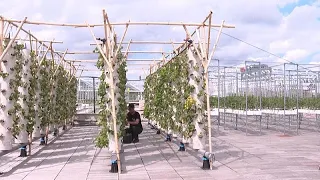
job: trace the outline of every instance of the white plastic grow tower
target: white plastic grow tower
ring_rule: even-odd
[[[194,54],[193,49],[193,47],[187,50],[187,54],[189,61],[189,85],[193,86],[195,87],[194,91],[191,95],[194,100],[196,101],[197,107],[203,107],[204,105],[202,97],[198,97],[198,95],[202,89],[202,86],[204,82],[203,75],[200,73],[204,70],[202,65],[202,61],[199,57],[199,56]],[[196,131],[192,137],[192,148],[197,150],[201,149],[201,150],[205,149],[207,140],[205,133],[203,129],[205,122],[203,122],[203,115],[197,108],[196,112],[196,116],[194,120],[194,123]],[[197,79],[201,80],[198,82],[195,80]],[[198,69],[194,68],[198,66]]]
[[[109,101],[108,106],[112,115],[112,105],[111,96],[112,96],[111,92],[111,88],[114,88],[114,104],[116,108],[116,116],[119,109],[119,103],[118,99],[119,95],[119,89],[117,85],[118,82],[119,84],[119,79],[118,70],[119,66],[117,62],[113,68],[113,72],[111,73],[107,73],[106,77],[106,81],[109,85],[110,86],[107,93],[107,97],[110,98],[110,103]],[[117,152],[116,151],[116,145],[114,135],[113,133],[110,133],[108,137],[109,137],[109,151],[113,153]],[[111,129],[115,129],[113,127],[113,121],[112,116],[111,114],[109,121],[109,126]],[[118,136],[119,141],[118,142],[119,150],[121,150],[121,140]],[[110,72],[110,71],[107,66],[105,67],[106,72]],[[120,126],[118,123],[117,125],[117,129],[119,132],[119,128]],[[113,84],[111,84],[111,78],[113,78]]]
[[[22,70],[21,74],[22,86],[19,87],[19,91],[22,96],[20,97],[19,102],[22,108],[23,109],[24,109],[26,113],[25,115],[28,115],[28,110],[27,112],[28,106],[27,102],[29,97],[28,88],[30,84],[29,81],[31,75],[30,72],[30,67],[31,63],[30,58],[30,51],[26,49],[23,49],[22,52],[22,59],[23,63]],[[17,137],[16,142],[17,143],[28,143],[28,139],[27,126],[27,119],[21,114],[19,125],[21,129],[20,128],[20,132]],[[25,95],[27,99],[25,101],[23,98]]]
[[[37,74],[38,80],[36,86],[36,91],[35,108],[35,121],[34,128],[32,136],[33,137],[37,138],[41,136],[41,127],[40,129],[41,121],[39,115],[39,109],[40,97],[41,89],[39,81],[41,76],[40,75],[40,66],[38,66]],[[42,58],[38,57],[37,56],[36,61],[40,62]]]
[[[14,43],[9,49],[7,53],[4,57],[2,62],[0,62],[1,70],[2,68],[3,73],[8,73],[8,76],[4,78],[0,77],[1,92],[0,95],[1,104],[0,113],[0,150],[11,150],[12,148],[12,142],[13,138],[11,130],[13,125],[12,117],[8,114],[8,110],[12,108],[13,106],[13,102],[9,100],[9,96],[11,95],[12,91],[9,84],[11,79],[14,79],[14,73],[11,73],[11,68],[14,68],[15,63],[15,59],[10,55],[14,53],[14,49],[12,47],[16,45],[16,43]]]

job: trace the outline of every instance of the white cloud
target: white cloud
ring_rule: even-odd
[[[297,7],[289,14],[285,16],[279,12],[279,7],[284,7],[288,4],[297,3],[299,0],[286,0],[252,1],[240,0],[236,1],[232,0],[221,1],[215,0],[156,0],[152,1],[144,0],[129,1],[119,0],[108,1],[98,0],[94,1],[74,0],[64,0],[49,1],[45,3],[40,0],[31,0],[27,1],[13,0],[10,1],[0,0],[0,11],[2,15],[8,18],[21,19],[28,15],[29,20],[38,21],[74,23],[83,23],[87,21],[91,23],[102,23],[102,9],[106,9],[111,22],[139,21],[188,22],[202,22],[211,9],[213,12],[213,23],[219,23],[224,19],[227,24],[233,24],[237,27],[234,29],[225,29],[224,32],[271,52],[276,54],[280,54],[290,61],[299,62],[310,55],[318,52],[318,47],[320,43],[320,23],[318,20],[320,13],[319,1],[312,4]],[[25,27],[29,29],[38,37],[42,39],[50,40],[54,38],[58,41],[64,41],[64,44],[55,44],[55,49],[63,51],[67,48],[71,51],[82,50],[91,51],[94,47],[88,44],[93,41],[88,29],[71,28],[63,27],[54,27],[32,26],[29,25]],[[279,63],[284,61],[267,53],[227,36],[222,35],[221,40],[214,58],[223,59],[223,63],[235,66],[241,64],[246,60],[255,60],[267,63]],[[182,41],[185,37],[185,33],[182,27],[178,26],[174,27],[148,26],[130,26],[125,40],[139,40]],[[172,45],[161,46],[157,45],[150,46],[132,45],[130,50],[158,50],[171,51]],[[103,27],[94,28],[96,37],[104,37]],[[156,55],[136,55],[130,55],[130,58],[152,58]],[[79,55],[71,58],[90,59],[95,58],[95,56]],[[115,28],[120,39],[124,30],[124,26]],[[212,44],[215,40],[217,31],[212,31]],[[131,74],[138,76],[143,74],[143,71],[136,71]],[[187,28],[191,31],[195,28]],[[158,59],[162,56],[158,54]]]
[[[295,62],[300,61],[302,60],[300,59],[306,58],[309,54],[310,56],[310,52],[306,51],[308,50],[300,49],[293,49],[295,50],[291,50],[287,51],[284,57],[284,59],[287,59]]]

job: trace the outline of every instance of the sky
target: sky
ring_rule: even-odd
[[[59,22],[64,23],[102,23],[102,9],[105,9],[111,22],[125,22],[129,20],[133,22],[149,21],[174,22],[188,22],[201,23],[211,10],[213,13],[212,23],[219,24],[224,20],[226,24],[235,25],[236,29],[224,29],[223,32],[229,35],[222,34],[214,58],[220,59],[220,64],[231,66],[242,66],[244,61],[253,60],[260,61],[269,65],[277,65],[287,62],[310,64],[318,63],[320,58],[319,46],[320,42],[320,0],[271,0],[265,1],[259,0],[227,0],[223,1],[213,0],[138,0],[132,1],[126,0],[93,0],[89,1],[79,0],[57,0],[53,1],[31,0],[0,0],[0,14],[6,18],[19,19],[26,17],[31,21]],[[37,37],[42,40],[50,40],[63,41],[63,44],[53,44],[56,51],[65,51],[67,47],[69,51],[92,51],[95,47],[91,45],[94,41],[88,28],[78,28],[46,26],[25,25],[24,28],[30,30]],[[180,26],[171,27],[167,26],[130,26],[124,41],[135,40],[182,41],[185,37],[184,29]],[[172,45],[131,45],[131,51],[140,51],[144,50],[172,52]],[[128,79],[136,79],[140,76],[144,77],[147,70],[147,65],[128,65]],[[161,58],[161,54],[130,54],[128,58],[133,59],[140,59]],[[97,59],[97,55],[67,55],[65,59]],[[104,37],[104,32],[102,26],[94,29],[96,37]],[[123,36],[124,26],[114,27],[119,37]],[[217,31],[212,29],[211,34],[212,38],[211,43],[215,42]],[[82,75],[99,76],[99,72],[87,72]],[[91,69],[96,67],[87,63],[86,68]],[[147,64],[151,62],[138,62],[138,64]],[[191,32],[194,27],[188,28]],[[213,60],[212,65],[216,64]]]

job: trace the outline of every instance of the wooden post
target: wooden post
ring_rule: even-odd
[[[66,50],[62,57],[61,58],[61,59],[58,65],[57,64],[57,69],[56,67],[54,74],[50,77],[52,77],[51,80],[53,77],[53,75],[54,77],[57,72],[59,68],[59,67],[64,60],[64,58],[68,50],[67,48]]]
[[[217,36],[216,41],[214,45],[213,49],[210,55],[208,61],[209,59],[208,64],[210,64],[210,62],[215,52],[218,42],[219,43],[221,32],[222,34],[222,30],[224,26],[224,22],[226,21],[223,20],[218,33]]]
[[[120,49],[122,45],[122,43],[127,32],[129,24],[128,26],[127,24],[123,35],[121,39],[119,44],[115,53],[117,53],[114,55],[118,55],[117,54]],[[126,53],[127,53],[127,52],[126,51]]]
[[[118,174],[122,173],[121,172],[121,162],[119,150],[118,137],[117,127],[116,116],[115,104],[114,87],[113,74],[114,70],[113,67],[113,63],[115,63],[116,56],[118,52],[116,51],[117,52],[112,51],[114,50],[115,42],[115,36],[114,31],[113,31],[106,13],[104,9],[103,12],[104,22],[107,21],[108,23],[109,28],[113,35],[112,39],[113,40],[109,42],[114,42],[110,44],[109,54],[112,54],[112,56],[109,60],[110,60],[111,64],[109,67],[110,72],[110,84],[111,95],[112,109],[113,127],[114,135],[116,150],[117,160],[118,170]],[[126,33],[128,26],[128,24],[122,38],[122,42]],[[104,26],[105,32],[106,35],[107,33],[107,28],[108,27]],[[109,61],[106,58],[105,61]],[[118,49],[120,49],[119,46]]]
[[[48,47],[43,56],[39,63],[40,66],[41,64],[44,60],[45,58],[46,60],[46,56],[50,48]]]
[[[30,30],[28,35],[29,37],[29,41],[30,45],[29,43],[30,47],[31,53],[33,51],[32,40],[32,38],[30,34],[31,34]]]
[[[210,61],[209,58],[210,42],[211,36],[210,38],[211,32],[211,28],[208,28],[208,36],[206,52],[205,58],[206,60],[206,67],[204,67],[205,69],[205,76],[206,82],[205,80],[206,86],[206,95],[207,111],[208,123],[208,127],[209,145],[209,152],[212,153],[212,140],[211,119],[211,111],[210,102],[209,85],[209,80],[208,69]],[[212,12],[209,17],[209,27],[211,26],[212,20]],[[214,162],[210,162],[210,168],[212,171],[212,163]]]
[[[38,40],[36,40],[35,47],[35,53],[37,57],[39,53],[38,50]]]
[[[31,156],[31,152],[32,140],[32,133],[30,133],[29,136],[29,142],[28,155]]]
[[[208,48],[206,57],[207,61],[205,63],[205,70],[206,86],[206,90],[207,108],[208,124],[209,138],[209,149],[210,153],[212,153],[212,149],[211,134],[211,113],[210,102],[209,87],[209,83],[208,68],[210,64],[212,58],[216,49],[217,45],[219,41],[222,30],[223,29],[224,21],[223,21],[221,25],[220,29],[217,35],[216,41],[214,45],[213,49],[209,57],[209,50]],[[210,31],[209,29],[208,36],[208,44],[207,48],[209,47],[210,37]],[[211,16],[209,19],[209,24],[211,24]],[[211,169],[213,168],[210,165]]]
[[[105,61],[108,65],[110,72],[110,77],[111,75],[110,81],[111,87],[110,85],[111,93],[112,111],[113,124],[115,141],[116,151],[117,158],[118,162],[118,174],[122,173],[121,172],[121,163],[119,151],[118,140],[117,129],[116,118],[115,107],[114,94],[114,90],[113,75],[113,65],[112,67],[113,60],[112,62],[113,57],[109,62],[108,60],[105,55],[105,54],[101,48],[98,42],[97,41],[95,36],[89,25],[88,26],[88,27],[92,35],[94,40],[95,40],[97,47]],[[107,29],[105,25],[105,34],[107,34],[106,31]],[[106,44],[105,46],[107,47]],[[111,60],[111,63],[110,62]]]
[[[124,56],[127,61],[128,55],[128,54],[130,47],[131,43],[129,43],[133,40],[131,38],[130,41],[127,46]]]
[[[0,56],[2,55],[3,51],[4,36],[4,21],[2,17],[0,15]],[[0,65],[0,72],[2,72],[2,68]]]
[[[183,26],[186,33],[187,37],[191,39],[191,36],[188,30],[184,24]],[[200,54],[200,53],[196,47],[195,48],[195,49],[198,55],[201,55],[202,57],[203,58],[202,54]],[[194,44],[194,43],[193,42],[193,44]],[[200,43],[199,42],[199,44],[200,44]]]

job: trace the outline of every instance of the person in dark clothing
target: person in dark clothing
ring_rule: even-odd
[[[139,138],[138,135],[142,132],[143,128],[142,126],[140,114],[134,109],[134,104],[129,104],[128,108],[129,112],[127,114],[127,122],[130,126],[129,131],[132,135],[133,143],[135,143],[139,142]]]

